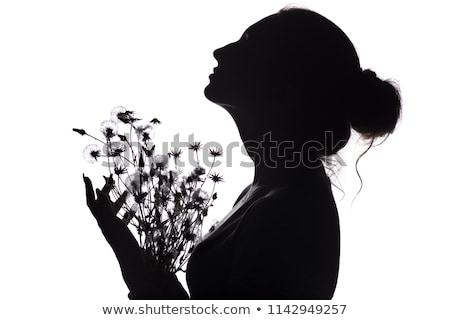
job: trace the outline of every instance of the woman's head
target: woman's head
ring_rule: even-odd
[[[214,55],[218,62],[205,93],[207,98],[224,107],[234,115],[244,112],[255,117],[255,126],[259,125],[276,136],[290,137],[302,143],[313,141],[324,146],[318,155],[327,155],[335,153],[348,142],[351,126],[366,138],[372,139],[392,133],[400,116],[401,105],[398,90],[389,82],[381,80],[370,70],[361,70],[358,56],[353,45],[344,32],[333,23],[315,12],[303,9],[293,8],[282,10],[276,14],[267,17],[248,28],[239,40],[215,51]],[[332,132],[332,141],[326,139],[326,132]]]

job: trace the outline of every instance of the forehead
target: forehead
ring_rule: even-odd
[[[279,24],[275,22],[277,22],[277,14],[273,14],[260,20],[249,27],[245,30],[244,34],[246,34],[250,36],[267,36],[272,34],[276,34],[279,30]]]

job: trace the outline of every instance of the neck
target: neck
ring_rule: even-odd
[[[322,178],[326,178],[326,174],[321,161],[307,150],[302,150],[301,139],[297,139],[289,138],[289,134],[287,128],[278,128],[276,119],[270,119],[264,122],[264,117],[258,118],[256,122],[254,117],[242,112],[237,113],[235,109],[231,113],[236,123],[242,140],[247,152],[255,164],[255,172],[253,185],[279,184],[294,184],[302,180]]]

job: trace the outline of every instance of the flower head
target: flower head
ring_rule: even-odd
[[[209,150],[209,154],[214,157],[222,156],[223,152],[222,150],[215,148],[210,148]]]
[[[174,148],[168,153],[169,157],[174,157],[172,158],[177,159],[181,156],[182,152],[182,149],[178,148]]]
[[[161,121],[156,118],[154,118],[149,122],[155,125],[157,124],[161,124]]]
[[[128,192],[135,195],[137,194],[141,194],[143,187],[145,187],[148,181],[147,176],[143,175],[140,174],[136,172],[137,173],[130,173],[124,183],[126,187]]]
[[[109,144],[108,147],[107,155],[110,156],[118,156],[126,151],[126,144],[122,141],[114,141]]]
[[[118,106],[114,108],[113,108],[111,112],[111,120],[118,122],[117,121],[119,120],[118,115],[122,113],[126,113],[128,111],[122,106]]]
[[[145,124],[138,126],[135,127],[135,132],[141,142],[145,144],[149,141],[153,139],[154,135],[154,132],[153,125],[149,123],[147,124]]]
[[[200,176],[204,174],[205,174],[206,170],[205,172],[205,168],[199,166],[195,168],[194,168],[193,172],[196,176]]]
[[[168,157],[167,155],[159,154],[160,155],[155,155],[153,159],[154,163],[157,168],[166,168],[168,165]]]
[[[119,106],[114,108],[111,112],[111,119],[116,122],[122,122],[126,124],[134,123],[136,121],[141,120],[139,119],[134,117],[134,111],[130,111],[121,106]]]
[[[188,147],[189,150],[198,151],[199,151],[202,145],[201,146],[201,142],[192,142],[194,143],[190,143]]]
[[[209,198],[209,196],[207,192],[199,188],[192,193],[192,200],[196,203],[205,203]]]
[[[79,133],[81,135],[85,135],[86,133],[87,132],[83,129],[79,129],[73,128],[72,130],[75,132]]]
[[[140,120],[142,120],[134,117],[134,112],[132,111],[126,111],[122,113],[120,113],[117,115],[117,119],[126,124],[133,123],[136,121]]]
[[[105,120],[107,121],[103,121],[100,126],[100,130],[104,136],[108,139],[112,138],[113,137],[117,134],[117,129],[118,131],[117,125],[114,121],[110,120]]]
[[[95,144],[90,144],[86,146],[83,152],[85,159],[90,163],[95,163],[101,155],[101,150],[99,146]]]
[[[120,175],[126,173],[127,171],[127,170],[124,166],[120,165],[120,166],[114,168],[114,171],[116,175]]]
[[[208,177],[215,183],[223,182],[224,181],[223,176],[222,176],[218,173],[210,173]]]

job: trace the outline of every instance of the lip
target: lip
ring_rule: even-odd
[[[212,72],[209,77],[211,78],[211,77],[215,76],[215,75],[217,68],[214,68],[213,70],[213,74]]]

